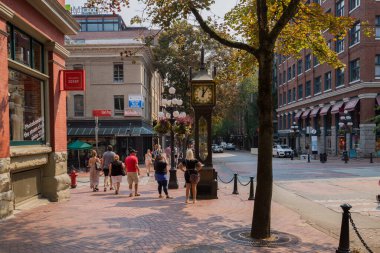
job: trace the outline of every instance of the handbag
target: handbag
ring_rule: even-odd
[[[101,171],[102,170],[101,165],[101,163],[99,162],[95,162],[95,168],[97,171]]]
[[[198,173],[194,174],[190,174],[190,181],[192,184],[196,184],[200,181],[200,177]]]

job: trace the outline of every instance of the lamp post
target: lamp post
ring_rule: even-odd
[[[126,148],[127,152],[127,155],[129,155],[129,152],[128,154],[129,150],[129,139],[131,136],[131,129],[132,131],[131,127],[131,123],[129,123],[129,126],[126,133],[127,135],[127,150]]]
[[[180,113],[176,110],[177,106],[181,106],[184,102],[180,99],[177,99],[175,96],[176,89],[174,87],[170,87],[169,92],[171,99],[167,99],[163,98],[162,101],[162,108],[168,113],[160,112],[158,117],[166,117],[170,122],[171,127],[170,128],[170,170],[170,174],[168,188],[171,189],[178,189],[178,182],[176,173],[176,169],[174,156],[175,156],[174,134],[173,127],[177,117],[185,117],[187,113],[183,112]]]
[[[347,110],[346,109],[340,117],[338,125],[339,125],[339,131],[343,133],[344,135],[343,134],[344,145],[343,158],[346,164],[348,160],[347,141],[347,133],[348,135],[353,124],[351,117]]]
[[[296,138],[298,135],[299,131],[298,127],[299,128],[296,122],[294,121],[292,124],[291,128],[292,132],[293,140],[293,152],[295,156],[297,156],[296,149]]]

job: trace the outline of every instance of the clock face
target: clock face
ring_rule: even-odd
[[[198,104],[209,104],[213,103],[213,93],[212,86],[210,85],[196,85],[198,86],[194,86],[193,92],[194,102]]]

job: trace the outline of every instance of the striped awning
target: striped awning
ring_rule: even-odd
[[[319,114],[322,115],[327,115],[328,112],[331,107],[331,106],[332,105],[328,104],[324,106],[321,110]]]
[[[305,111],[304,112],[302,115],[302,119],[304,119],[308,117],[311,111],[311,109],[309,109]]]
[[[339,101],[341,102],[336,102],[338,103],[334,104],[331,110],[331,114],[334,114],[339,113],[339,112],[342,107],[344,103],[343,101]]]
[[[301,116],[303,112],[304,111],[299,110],[301,111],[298,111],[294,118],[296,120],[298,120]]]
[[[315,108],[311,111],[310,116],[311,117],[316,117],[318,113],[321,108],[320,107],[316,107],[318,108]]]
[[[354,98],[353,98],[345,104],[344,110],[347,110],[349,113],[349,111],[353,111],[354,110],[356,106],[359,101],[359,99],[360,98],[356,97]]]
[[[98,133],[99,136],[117,136],[115,137],[122,136],[141,136],[146,135],[150,136],[155,134],[152,130],[145,127],[134,127],[130,128],[126,127],[119,127],[111,128],[113,127],[110,127],[106,128],[99,128]],[[90,128],[72,127],[68,127],[67,131],[67,135],[70,136],[95,136],[95,128]]]

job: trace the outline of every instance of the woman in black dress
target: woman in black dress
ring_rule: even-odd
[[[125,173],[125,167],[123,163],[119,160],[119,156],[117,155],[114,156],[114,160],[109,166],[109,173],[112,178],[112,181],[115,187],[115,194],[117,195],[119,192],[120,185],[122,181],[122,176],[126,174],[122,172],[124,171]]]
[[[197,160],[194,157],[193,151],[189,148],[186,152],[186,157],[178,166],[179,169],[185,172],[184,175],[186,183],[186,203],[189,203],[189,197],[190,189],[191,187],[193,199],[193,203],[196,203],[196,198],[197,192],[196,188],[198,183],[200,179],[199,171],[202,169],[202,164]]]

